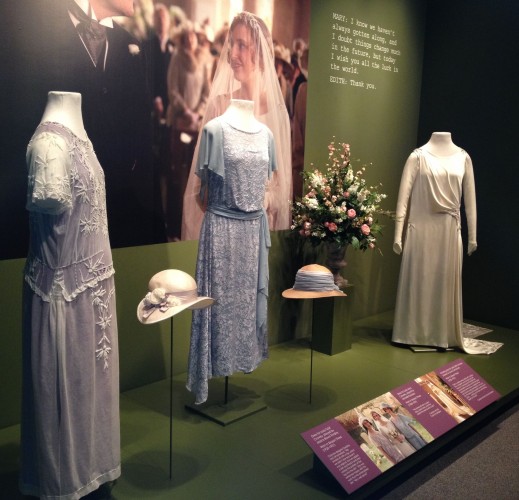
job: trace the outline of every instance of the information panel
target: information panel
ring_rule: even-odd
[[[458,425],[499,398],[500,394],[462,360],[458,359],[365,403],[343,413],[301,434],[303,438],[319,459],[328,469],[347,492],[351,493]]]

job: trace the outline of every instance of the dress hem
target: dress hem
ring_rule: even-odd
[[[113,481],[120,477],[121,473],[121,467],[119,464],[117,467],[97,477],[87,484],[74,491],[74,492],[63,495],[50,495],[42,494],[37,486],[21,483],[19,487],[22,494],[25,495],[38,497],[42,500],[77,500],[94,491],[104,484],[110,481]]]

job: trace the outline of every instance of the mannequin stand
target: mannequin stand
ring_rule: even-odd
[[[197,296],[197,283],[191,276],[184,272],[176,269],[166,269],[155,274],[150,280],[148,286],[148,292],[144,298],[137,306],[137,319],[143,324],[151,325],[170,318],[170,394],[169,417],[170,421],[169,432],[169,479],[172,480],[173,432],[173,320],[175,315],[186,309],[199,309],[208,307],[214,303],[214,298]]]
[[[410,350],[416,353],[425,352],[448,352],[456,350],[452,347],[448,348],[433,347],[425,346],[419,346],[411,345],[409,346],[408,346]]]
[[[313,374],[313,338],[310,338],[310,369],[309,390],[309,404],[312,404],[312,394]]]
[[[187,409],[223,426],[225,426],[259,412],[267,408],[262,400],[254,399],[250,397],[244,398],[238,396],[234,397],[229,397],[229,377],[225,375],[224,388],[224,401],[219,403],[208,401],[200,405],[190,404],[185,406]]]
[[[169,479],[172,480],[172,436],[173,424],[172,426],[173,418],[173,317],[171,317],[170,322],[170,409],[169,407],[170,413],[169,442]]]

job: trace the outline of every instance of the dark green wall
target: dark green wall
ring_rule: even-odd
[[[519,181],[516,141],[519,134],[518,59],[517,22],[519,18],[519,3],[512,0],[432,0],[428,2],[422,95],[418,144],[425,143],[433,131],[450,131],[455,143],[466,150],[472,158],[476,184],[478,223],[478,249],[471,257],[464,256],[463,280],[464,317],[519,330],[519,315],[517,311],[517,285],[519,281],[519,267],[516,253],[519,246],[517,192]]]
[[[419,114],[423,48],[424,2],[412,0],[348,0],[312,1],[306,150],[305,155],[305,168],[325,168],[327,159],[327,146],[334,135],[338,142],[348,142],[351,146],[352,156],[372,165],[368,167],[365,177],[370,185],[383,184],[382,191],[389,195],[382,207],[388,210],[395,210],[400,177],[406,158],[415,146]],[[386,218],[380,218],[385,227],[382,236],[379,240],[383,257],[377,251],[355,252],[350,248],[347,253],[348,265],[344,274],[355,287],[355,314],[361,317],[394,308],[400,260],[392,251],[394,223]],[[400,50],[401,54],[396,63],[398,73],[352,65],[353,49],[367,51],[371,58],[356,58],[374,62],[375,45]],[[351,43],[339,40],[340,30],[333,29],[333,22],[350,30]],[[337,60],[337,54],[346,54],[350,62],[338,62],[339,70],[331,70],[331,52]],[[386,44],[353,34],[354,30],[386,38]],[[372,48],[367,50],[355,44],[354,37],[372,44]],[[330,76],[346,78],[347,84],[330,83]],[[350,79],[366,83],[364,88],[351,85]],[[394,34],[389,36],[379,31],[378,27],[393,30]],[[357,68],[357,74],[342,71],[342,67]],[[352,18],[367,24],[367,27],[358,27]],[[375,90],[367,90],[367,83],[375,84]],[[340,51],[340,45],[349,49],[349,53]],[[389,45],[389,39],[396,40],[398,45]],[[339,46],[339,50],[333,50],[332,42]]]

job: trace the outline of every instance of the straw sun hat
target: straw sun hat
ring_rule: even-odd
[[[299,299],[309,298],[338,297],[344,297],[347,295],[340,290],[334,282],[333,275],[329,269],[321,265],[315,264],[311,264],[300,268],[297,272],[293,288],[288,289],[282,292],[282,296],[286,298]]]
[[[137,317],[140,322],[144,324],[152,324],[163,320],[168,319],[186,309],[201,309],[209,306],[214,303],[214,299],[207,297],[199,297],[197,293],[197,285],[194,279],[188,274],[182,271],[174,269],[167,269],[156,274],[150,279],[148,287],[149,291],[137,307]]]

